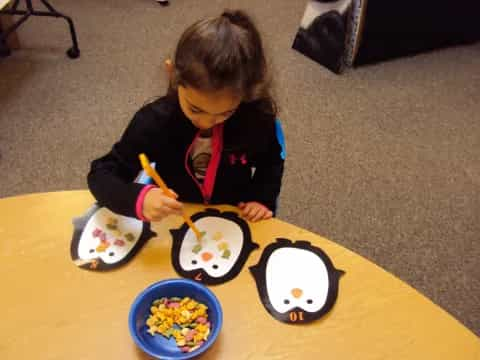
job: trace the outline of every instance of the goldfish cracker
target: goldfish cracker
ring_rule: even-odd
[[[198,330],[196,331],[205,332],[206,332],[208,328],[205,324],[199,324],[196,329]]]
[[[205,335],[200,332],[198,333],[195,335],[194,334],[193,340],[194,338],[194,342],[198,343],[203,340],[204,336]]]
[[[177,346],[181,347],[185,346],[186,342],[183,338],[182,340],[177,340]]]
[[[187,310],[191,310],[195,309],[196,305],[197,306],[195,302],[193,301],[191,301],[186,304],[186,308]]]
[[[152,317],[149,317],[146,322],[146,325],[150,327],[154,325],[155,321],[156,320]]]
[[[185,305],[187,303],[191,300],[189,297],[186,297],[182,299],[180,303],[181,305]]]

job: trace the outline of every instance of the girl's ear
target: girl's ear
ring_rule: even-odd
[[[175,92],[177,87],[176,80],[175,67],[172,60],[171,59],[167,59],[164,63],[165,72],[166,72],[168,80],[168,93]]]
[[[166,59],[164,63],[165,69],[168,77],[171,81],[173,77],[174,67],[173,63],[171,59]]]

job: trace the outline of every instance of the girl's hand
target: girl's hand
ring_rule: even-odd
[[[260,203],[256,202],[249,202],[245,203],[241,201],[238,205],[239,209],[242,210],[242,216],[248,220],[254,222],[256,222],[260,220],[264,220],[272,218],[273,214],[268,208]]]
[[[175,196],[175,198],[172,198],[166,195],[161,188],[152,188],[146,193],[143,204],[143,215],[147,220],[152,221],[157,221],[161,220],[165,217],[172,214],[180,215],[182,214],[183,204],[177,201],[178,196],[174,191],[170,190]]]

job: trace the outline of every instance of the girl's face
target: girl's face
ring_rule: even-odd
[[[218,124],[222,123],[230,117],[237,109],[241,102],[241,97],[237,95],[229,89],[224,89],[216,91],[210,91],[198,90],[191,87],[178,85],[178,94],[180,106],[185,115],[195,126],[201,130],[207,130]]]

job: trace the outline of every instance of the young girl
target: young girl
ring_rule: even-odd
[[[199,21],[188,28],[181,37],[176,50],[174,62],[167,61],[166,66],[170,76],[170,87],[167,95],[140,109],[136,114],[121,138],[107,155],[92,162],[88,180],[89,188],[99,203],[122,215],[136,217],[145,221],[157,221],[170,214],[181,214],[183,202],[202,202],[206,204],[230,204],[238,206],[246,220],[255,221],[271,218],[276,209],[276,201],[280,191],[284,162],[281,155],[282,149],[276,134],[276,108],[269,92],[265,57],[259,33],[249,17],[241,11],[225,11],[220,17]],[[176,195],[176,199],[169,198],[157,186],[132,183],[142,167],[137,156],[144,152],[151,162],[155,162],[157,170]]]

